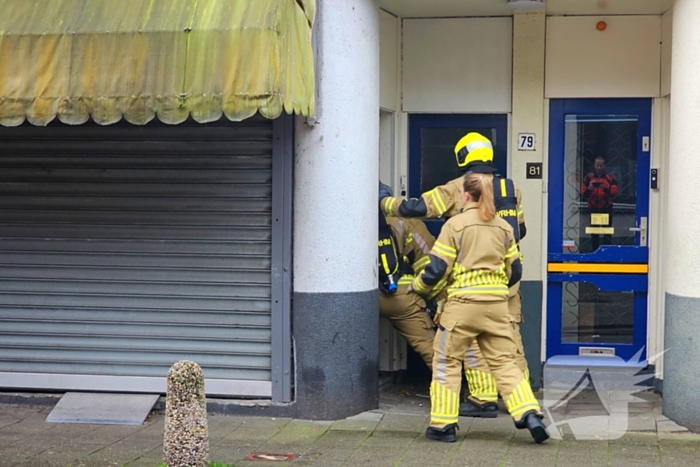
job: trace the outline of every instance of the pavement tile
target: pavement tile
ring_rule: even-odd
[[[380,422],[385,414],[373,412],[364,412],[357,415],[349,417],[344,420],[353,421],[365,421]]]
[[[610,445],[610,465],[617,467],[661,467],[661,462],[658,446],[638,446]]]
[[[361,432],[351,432],[329,431],[313,443],[309,451],[327,452],[334,450],[354,450],[368,440],[369,433]]]
[[[504,443],[499,441],[484,439],[462,438],[458,436],[458,443],[462,441],[459,449],[449,465],[457,467],[467,466],[472,467],[490,467],[503,465],[506,459],[510,447],[509,443]]]
[[[297,443],[310,444],[325,433],[329,427],[328,423],[297,420],[292,420],[281,430],[268,440],[267,444],[293,444]]]
[[[608,443],[604,441],[562,441],[560,445],[558,456],[558,466],[569,467],[589,467],[608,466]]]
[[[443,443],[428,439],[421,435],[416,438],[412,442],[403,453],[399,465],[404,466],[427,466],[431,465],[440,466],[444,466],[448,465],[456,455],[463,441],[459,441],[455,443]]]
[[[329,464],[338,463],[343,463],[352,456],[356,449],[318,449],[315,445],[305,453],[297,457],[298,460],[293,463],[298,463],[317,464],[321,465],[325,462]]]
[[[375,430],[379,432],[386,431],[420,433],[424,428],[428,422],[428,418],[427,414],[423,415],[409,415],[388,413],[383,418]]]
[[[335,431],[360,431],[371,432],[379,425],[379,421],[361,420],[356,420],[344,419],[336,422],[331,425],[330,430]]]
[[[96,444],[101,443],[106,446],[119,441],[137,433],[144,429],[144,426],[109,425],[92,425],[95,429],[75,438],[74,441],[77,444]]]
[[[356,450],[346,463],[353,466],[358,465],[376,466],[385,465],[394,465],[401,456],[406,446],[397,446],[393,447],[385,446],[367,446],[366,444]]]
[[[681,426],[670,420],[657,420],[657,432],[687,432],[690,431],[686,428]]]
[[[20,422],[21,420],[22,419],[16,418],[0,418],[0,429]]]
[[[118,465],[133,461],[144,456],[159,446],[162,440],[147,440],[132,439],[128,440],[122,440],[93,453],[80,460],[78,464],[84,463],[86,466],[99,465],[105,466],[122,462]]]
[[[522,467],[537,466],[556,466],[557,460],[561,444],[558,440],[549,440],[537,446],[529,433],[518,432],[514,438],[512,444],[508,450],[504,466]]]
[[[647,433],[627,432],[621,437],[617,439],[610,440],[610,444],[615,444],[633,446],[658,446],[659,442],[656,433]]]
[[[367,438],[361,447],[384,448],[393,448],[400,447],[403,449],[407,448],[419,435],[417,434],[402,432],[389,432],[381,433],[375,432],[375,434]]]
[[[628,418],[628,431],[643,431],[656,432],[656,419],[651,415],[642,415],[640,416],[632,416]]]
[[[83,444],[67,443],[49,448],[38,454],[28,458],[23,462],[16,464],[19,467],[52,467],[65,466],[75,462],[82,458],[87,456],[104,447],[101,445],[91,445]]]

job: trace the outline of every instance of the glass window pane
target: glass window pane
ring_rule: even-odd
[[[562,342],[569,343],[592,343],[629,344],[633,343],[634,306],[634,292],[601,291],[593,284],[586,282],[562,282],[562,289],[563,294],[562,303]]]
[[[469,132],[478,132],[491,140],[495,150],[497,146],[497,133],[495,128],[486,129],[482,128],[421,128],[421,194],[460,176],[461,172],[456,163],[454,152],[454,147],[459,140]]]
[[[637,137],[638,117],[633,115],[600,116],[566,115],[565,120],[565,178],[563,198],[564,210],[562,251],[570,253],[592,253],[602,245],[636,245],[635,232],[628,230],[636,225],[637,181]]]

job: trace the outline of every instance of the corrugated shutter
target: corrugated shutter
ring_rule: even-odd
[[[112,389],[152,391],[163,387],[169,366],[183,358],[200,363],[208,380],[208,392],[237,395],[270,396],[271,372],[271,257],[272,121],[256,118],[238,124],[225,121],[203,125],[192,123],[170,126],[155,122],[141,127],[124,123],[103,127],[93,124],[72,127],[60,124],[38,127],[0,128],[0,387],[54,387],[58,389]]]

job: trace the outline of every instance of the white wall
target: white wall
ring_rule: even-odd
[[[496,18],[424,19],[403,20],[403,112],[505,113],[511,111],[512,49],[512,17]]]
[[[545,94],[548,98],[603,97],[658,97],[660,92],[661,34],[661,16],[615,16],[603,17],[588,16],[584,17],[547,17],[546,81]],[[598,21],[605,21],[608,27],[602,32],[595,29]]]
[[[380,107],[387,110],[396,111],[399,109],[399,94],[398,90],[399,84],[399,78],[398,74],[399,70],[399,19],[392,15],[384,11],[380,11]]]
[[[649,267],[648,334],[648,354],[649,358],[663,351],[664,339],[664,333],[666,270],[667,265],[664,259],[665,230],[663,221],[666,211],[668,180],[668,165],[670,136],[670,96],[653,100],[651,168],[659,168],[659,190],[650,190],[650,220],[649,243],[650,248]],[[663,380],[663,358],[649,362],[655,364],[656,377]]]
[[[661,96],[668,96],[671,92],[671,70],[672,48],[672,32],[673,10],[670,10],[662,16],[661,31],[662,36],[661,53]]]
[[[545,48],[545,14],[541,13],[517,14],[514,18],[513,51],[513,107],[511,123],[510,154],[510,176],[519,187],[523,195],[523,205],[527,228],[527,234],[521,245],[524,257],[523,280],[542,280],[542,250],[545,246],[542,240],[543,224],[543,213],[541,208],[543,195],[542,184],[545,179],[526,179],[526,163],[531,162],[544,162],[544,98],[543,94],[544,82]],[[517,151],[518,133],[535,133],[536,151]]]

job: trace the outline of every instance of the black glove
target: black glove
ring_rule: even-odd
[[[393,196],[393,190],[388,185],[384,184],[380,181],[379,182],[379,201],[381,202],[382,199]]]

